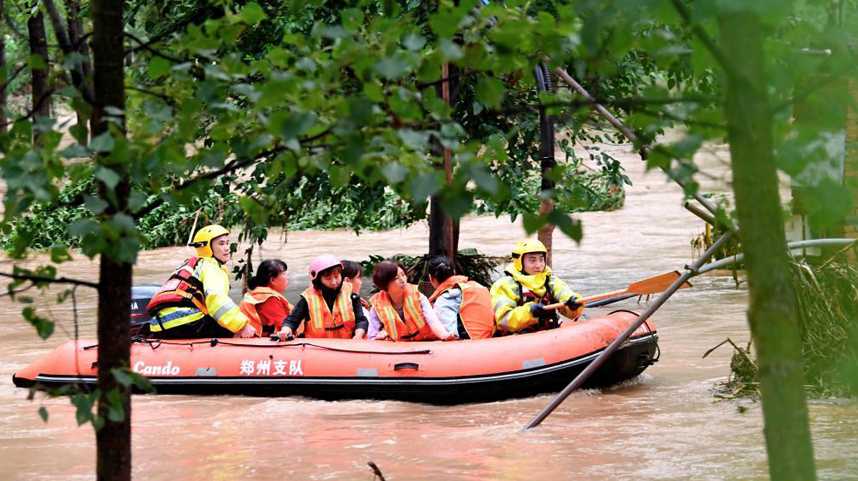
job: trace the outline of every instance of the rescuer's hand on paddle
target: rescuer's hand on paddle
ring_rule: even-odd
[[[248,322],[243,329],[236,333],[236,337],[243,338],[251,338],[257,335],[256,329]]]
[[[533,316],[539,319],[544,319],[552,317],[553,313],[551,310],[547,310],[543,304],[539,303],[533,303],[530,308],[530,311]]]
[[[565,302],[565,306],[572,310],[576,310],[584,304],[580,302],[575,298],[573,297],[571,298]]]
[[[289,327],[284,325],[279,332],[278,335],[281,340],[288,340],[293,338],[294,337],[292,329]]]

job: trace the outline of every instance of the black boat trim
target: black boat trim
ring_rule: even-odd
[[[407,378],[337,377],[286,377],[282,378],[258,377],[150,377],[149,381],[153,386],[185,385],[190,386],[213,385],[254,385],[265,386],[288,385],[380,385],[435,386],[473,384],[523,379],[550,373],[590,362],[596,358],[604,349],[600,349],[589,354],[553,364],[508,373],[461,377],[429,378],[411,377]],[[97,376],[57,376],[38,374],[34,380],[39,383],[50,384],[65,384],[72,383],[93,384],[97,383]],[[629,339],[620,350],[632,345],[657,342],[658,337],[656,331],[643,336]]]

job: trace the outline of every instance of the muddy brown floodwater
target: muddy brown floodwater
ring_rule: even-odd
[[[740,343],[749,339],[745,318],[746,291],[736,288],[730,275],[698,277],[694,288],[680,291],[654,317],[660,332],[661,359],[637,379],[617,387],[576,392],[538,429],[524,433],[520,428],[550,400],[550,395],[493,403],[443,407],[388,401],[326,402],[300,398],[137,396],[133,398],[133,476],[139,480],[279,480],[283,479],[372,480],[367,461],[373,460],[390,480],[551,480],[555,479],[654,480],[758,480],[768,478],[760,406],[752,401],[714,401],[712,387],[728,373],[730,350],[721,349],[705,360],[700,355],[728,336]],[[625,208],[615,212],[583,214],[584,238],[580,246],[559,235],[555,236],[554,269],[584,295],[623,287],[631,281],[681,267],[693,257],[689,239],[702,231],[702,223],[681,208],[681,192],[658,172],[644,174],[642,163],[622,146],[608,148],[621,158],[634,183],[628,190]],[[94,480],[94,436],[90,426],[77,427],[72,406],[64,399],[27,401],[27,391],[12,386],[11,374],[73,335],[71,305],[53,306],[49,312],[59,323],[57,334],[43,342],[20,317],[20,307],[3,298],[0,311],[0,480]],[[404,230],[355,236],[352,232],[303,232],[273,237],[263,248],[264,256],[284,258],[290,266],[290,300],[306,286],[306,267],[311,256],[328,251],[350,259],[365,259],[370,254],[423,253],[427,245],[427,227],[424,223]],[[811,402],[810,412],[820,479],[858,479],[858,402],[834,399]],[[462,220],[461,245],[495,255],[505,254],[524,231],[504,218],[479,217]],[[135,275],[136,283],[159,282],[188,252],[184,247],[142,252]],[[92,292],[79,293],[81,337],[95,337],[95,307]],[[98,268],[81,256],[63,267],[66,275],[94,279]],[[46,405],[51,416],[46,424],[37,415],[38,407]],[[713,157],[707,161],[712,170],[724,170]],[[620,307],[640,309],[632,300]]]

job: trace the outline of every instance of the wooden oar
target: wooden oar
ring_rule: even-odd
[[[594,295],[582,298],[579,302],[585,305],[599,300],[616,297],[625,296],[635,296],[653,294],[662,292],[668,288],[680,275],[679,271],[671,271],[634,282],[630,284],[624,289]],[[566,304],[561,302],[553,304],[546,305],[545,309],[553,310],[564,306]],[[692,286],[689,282],[685,282],[679,288],[687,288]]]

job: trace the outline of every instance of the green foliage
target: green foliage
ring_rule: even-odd
[[[855,396],[858,392],[855,374],[858,370],[858,298],[858,269],[842,256],[817,266],[804,262],[792,263],[792,281],[797,293],[800,320],[802,353],[801,357],[807,391],[812,397]],[[743,349],[734,345],[736,351],[731,362],[731,376],[723,387],[732,396],[758,395],[759,372],[749,346]]]

